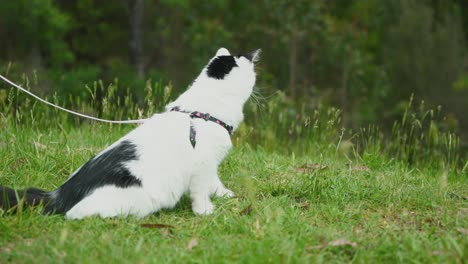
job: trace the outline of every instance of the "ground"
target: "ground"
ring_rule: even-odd
[[[219,169],[222,180],[237,195],[231,199],[215,199],[216,210],[211,216],[197,216],[192,213],[189,199],[185,196],[175,209],[163,211],[142,219],[131,218],[109,219],[90,218],[79,221],[68,221],[59,215],[49,216],[41,215],[38,209],[32,210],[26,209],[15,215],[0,210],[0,262],[29,263],[79,262],[88,263],[161,263],[176,262],[217,263],[230,262],[253,263],[316,263],[353,262],[362,263],[429,262],[462,263],[467,261],[468,243],[468,179],[466,171],[453,172],[409,165],[377,155],[363,155],[358,159],[349,160],[332,155],[299,155],[289,151],[267,151],[259,147],[252,147],[240,140]],[[0,183],[17,188],[33,186],[51,190],[60,185],[69,175],[94,154],[121,136],[130,128],[105,125],[84,125],[66,128],[29,128],[2,123],[0,131]]]

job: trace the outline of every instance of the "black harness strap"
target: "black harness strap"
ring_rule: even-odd
[[[189,137],[191,144],[193,147],[194,148],[195,148],[196,142],[196,132],[195,128],[192,123],[191,121],[190,128],[190,133]]]
[[[215,123],[221,126],[227,130],[230,136],[233,132],[233,127],[207,113],[202,113],[197,111],[191,112],[181,110],[178,106],[173,108],[169,111],[174,111],[186,113],[190,114],[191,119],[192,118],[200,118],[205,120],[206,121],[210,121]],[[189,138],[193,148],[195,148],[196,142],[196,132],[195,128],[191,122],[190,127],[190,134]]]
[[[233,132],[233,127],[218,119],[214,117],[207,113],[203,113],[196,111],[195,112],[191,112],[190,115],[191,118],[200,118],[205,120],[206,121],[210,121],[215,123],[221,126],[227,130],[230,136]]]

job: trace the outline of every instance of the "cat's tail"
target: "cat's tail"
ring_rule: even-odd
[[[34,207],[40,205],[44,205],[44,213],[49,213],[53,211],[52,204],[52,199],[49,193],[40,189],[34,188],[29,188],[22,190],[15,190],[11,188],[3,186],[0,186],[0,208],[7,211],[16,211],[20,205],[24,207]]]

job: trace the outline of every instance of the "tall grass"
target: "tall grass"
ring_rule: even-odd
[[[366,127],[362,127],[355,132],[342,126],[341,111],[333,107],[320,105],[314,109],[308,108],[306,104],[298,106],[291,102],[283,94],[279,93],[262,107],[252,104],[247,107],[247,113],[248,117],[239,137],[253,145],[276,151],[291,151],[309,154],[330,154],[335,155],[342,154],[349,159],[359,159],[365,155],[382,156],[390,160],[397,159],[410,164],[423,166],[428,165],[439,168],[455,170],[466,166],[467,153],[463,153],[460,147],[460,138],[448,128],[440,106],[435,109],[427,108],[423,100],[417,105],[412,95],[407,103],[401,119],[394,121],[391,131],[383,131],[377,124],[370,124]]]
[[[440,105],[437,109],[426,109],[424,101],[420,102],[419,106],[414,105],[414,98],[412,95],[404,111],[402,119],[394,122],[392,133],[391,141],[388,145],[388,153],[399,158],[411,162],[418,163],[422,161],[426,161],[445,164],[443,166],[454,167],[460,162],[460,138],[453,132],[444,128],[443,116]]]
[[[381,157],[400,160],[414,165],[427,165],[452,170],[467,170],[467,154],[461,151],[459,137],[444,126],[444,118],[440,106],[436,109],[427,108],[422,100],[417,106],[412,96],[408,102],[400,120],[396,120],[391,131],[382,131],[377,125],[371,124],[356,131],[344,128],[341,121],[341,111],[333,107],[323,105],[313,108],[304,103],[299,105],[291,101],[283,93],[279,92],[263,103],[252,101],[245,106],[246,120],[234,137],[234,142],[245,142],[253,147],[257,147],[270,151],[312,155],[335,155],[344,156],[347,160],[360,159],[366,156]],[[157,112],[163,111],[166,104],[175,98],[171,85],[148,80],[144,87],[144,98],[137,98],[130,88],[121,88],[117,79],[113,83],[106,85],[100,80],[86,87],[88,98],[72,97],[54,94],[45,98],[52,102],[92,116],[115,120],[146,118]],[[0,108],[3,122],[13,122],[18,126],[31,126],[40,128],[63,127],[91,122],[68,114],[42,104],[14,89],[0,91]],[[22,85],[28,89],[38,81],[31,81],[23,75]]]
[[[246,120],[245,125],[241,129],[239,135],[244,140],[255,146],[260,146],[268,150],[281,151],[293,151],[301,153],[315,153],[335,150],[341,131],[341,115],[340,110],[333,107],[320,106],[315,109],[311,109],[305,104],[297,106],[292,102],[282,93],[277,93],[274,97],[270,98],[266,103],[262,105],[251,103],[246,106]]]
[[[119,82],[116,78],[113,83],[106,85],[101,81],[96,81],[90,86],[82,87],[86,92],[86,97],[74,97],[54,94],[50,96],[46,95],[42,97],[48,101],[75,111],[92,116],[112,120],[122,120],[146,118],[157,112],[163,111],[164,107],[169,101],[171,97],[172,85],[164,85],[160,82],[153,82],[149,79],[143,88],[145,96],[144,98],[137,98],[130,88],[125,88],[119,87]],[[0,109],[2,115],[5,120],[12,120],[17,125],[26,126],[43,127],[75,125],[93,122],[64,112],[36,101],[27,95],[16,89],[12,88],[8,88],[4,90],[0,90]],[[31,83],[29,79],[23,76],[23,79],[20,85],[31,91]],[[0,84],[1,88],[5,84]]]

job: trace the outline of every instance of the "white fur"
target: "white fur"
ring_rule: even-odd
[[[166,112],[157,114],[118,141],[128,140],[136,145],[139,159],[129,162],[125,166],[142,182],[142,187],[120,188],[108,185],[97,189],[78,203],[65,214],[68,219],[80,219],[87,216],[96,215],[103,217],[125,216],[131,214],[142,217],[161,209],[174,207],[184,193],[189,192],[192,202],[192,211],[197,214],[211,214],[214,208],[209,196],[233,196],[233,192],[225,188],[221,182],[217,172],[218,166],[232,146],[230,137],[226,130],[218,124],[200,119],[191,119],[187,113],[168,111],[176,106],[185,111],[197,111],[209,114],[236,128],[243,120],[242,108],[251,93],[255,82],[254,64],[243,57],[236,58],[237,65],[223,80],[209,79],[204,68],[191,87],[176,100],[166,107]],[[196,146],[194,149],[189,140],[190,123],[196,128]],[[216,56],[229,54],[228,49],[220,48]]]

